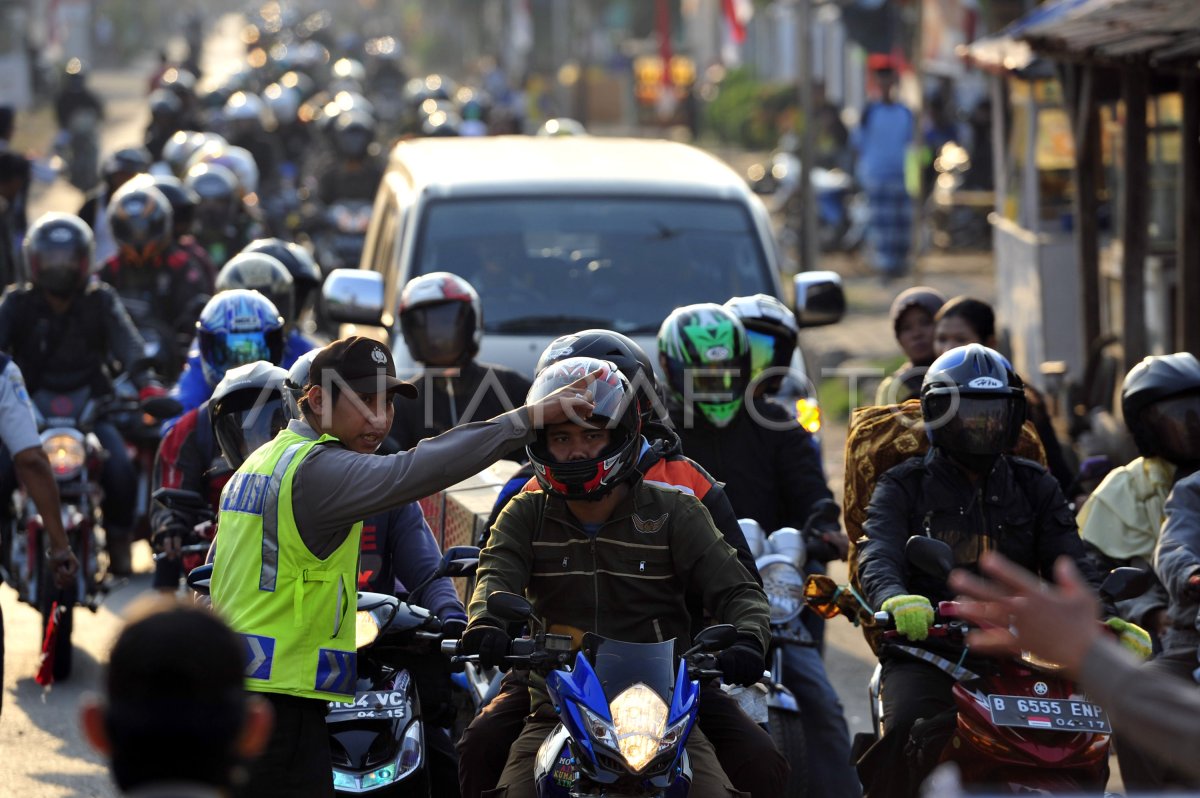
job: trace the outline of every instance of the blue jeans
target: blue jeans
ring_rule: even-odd
[[[800,707],[805,736],[810,795],[826,798],[857,798],[862,795],[862,789],[855,769],[850,760],[850,739],[842,705],[825,672],[820,652],[814,648],[787,644],[784,649],[783,683],[794,695]]]

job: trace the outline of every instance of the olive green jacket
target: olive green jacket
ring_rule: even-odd
[[[577,643],[583,632],[591,632],[627,642],[648,643],[674,639],[690,645],[690,619],[684,599],[690,588],[703,599],[704,608],[717,622],[734,624],[742,634],[754,637],[765,653],[769,640],[769,607],[764,591],[738,561],[735,550],[721,536],[699,499],[678,490],[637,482],[593,538],[584,531],[563,500],[538,492],[522,493],[513,498],[498,517],[479,562],[477,583],[468,609],[472,625],[504,625],[486,612],[486,597],[496,590],[525,594],[548,631],[575,635]]]

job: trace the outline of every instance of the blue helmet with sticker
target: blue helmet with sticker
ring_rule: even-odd
[[[260,360],[279,365],[283,357],[284,343],[284,323],[277,308],[259,292],[245,289],[231,289],[217,294],[205,306],[197,323],[197,335],[203,374],[207,383],[215,387],[222,379],[228,369]]]
[[[947,351],[929,367],[921,386],[921,404],[926,433],[933,444],[975,470],[986,470],[1002,452],[1015,444],[1025,417],[1024,386],[1007,359],[995,351],[980,344],[970,344]]]

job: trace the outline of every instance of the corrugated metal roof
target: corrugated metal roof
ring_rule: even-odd
[[[1035,50],[1050,53],[1062,52],[1105,59],[1147,58],[1152,64],[1186,58],[1200,50],[1200,2],[1196,0],[1085,0],[1034,19],[1025,18],[1016,36],[1031,43]]]
[[[973,43],[962,53],[984,68],[1020,71],[1033,64],[1039,54],[1086,56],[1104,60],[1147,59],[1153,64],[1182,61],[1200,57],[1200,0],[1051,0],[1025,15],[996,35]]]

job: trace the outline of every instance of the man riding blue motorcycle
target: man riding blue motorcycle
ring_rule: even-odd
[[[724,542],[697,498],[643,482],[636,467],[641,444],[639,407],[628,380],[609,362],[572,357],[544,369],[535,382],[527,401],[534,401],[589,374],[595,409],[589,419],[548,425],[527,448],[542,491],[521,493],[502,510],[480,559],[477,585],[470,605],[471,621],[462,642],[462,652],[478,655],[482,664],[503,664],[512,643],[501,619],[489,612],[487,597],[497,590],[525,594],[532,603],[533,615],[550,631],[570,635],[578,646],[588,631],[628,643],[661,643],[673,639],[686,648],[693,623],[684,598],[689,589],[697,592],[711,616],[737,626],[737,642],[718,656],[719,665],[727,681],[752,685],[762,676],[768,633],[768,606],[761,588],[738,562],[734,549]],[[534,756],[559,720],[550,707],[541,677],[531,677],[533,711],[510,753],[499,787],[503,796],[534,796]],[[736,795],[703,732],[693,728],[687,744],[693,775],[691,794],[698,796]]]

